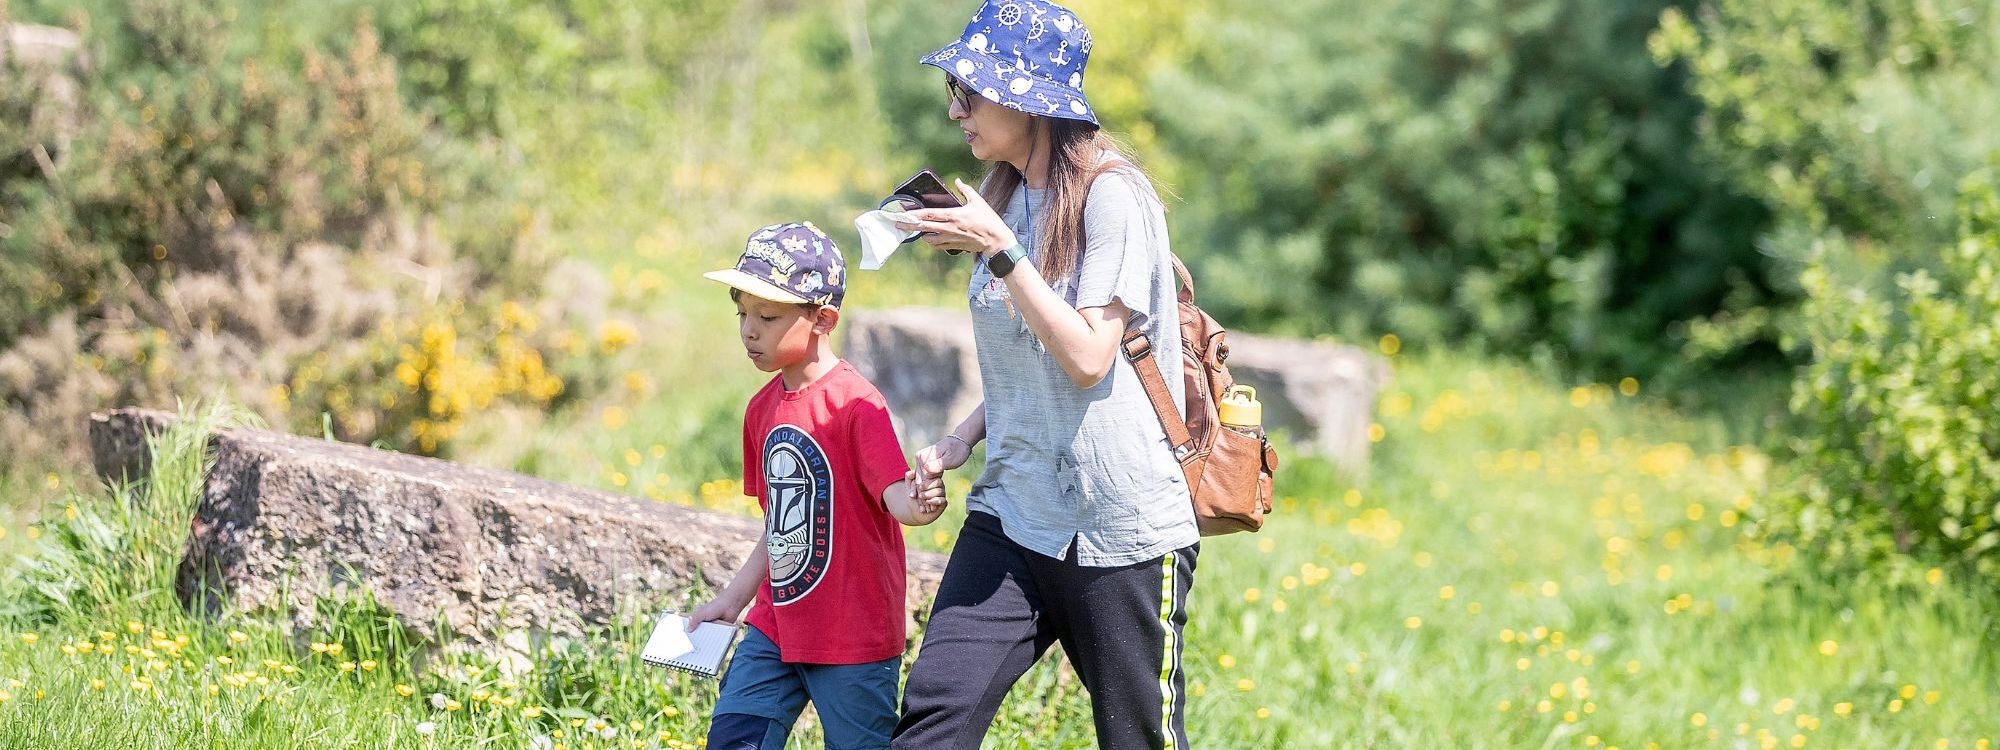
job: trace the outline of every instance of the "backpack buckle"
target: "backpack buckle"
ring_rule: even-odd
[[[1150,339],[1142,335],[1127,340],[1123,346],[1124,352],[1128,362],[1135,363],[1151,354],[1152,350]]]

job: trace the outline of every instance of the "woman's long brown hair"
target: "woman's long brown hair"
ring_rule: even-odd
[[[1035,138],[1049,142],[1049,177],[1044,197],[1029,219],[1035,238],[1038,271],[1052,284],[1076,271],[1085,246],[1084,215],[1085,201],[1092,177],[1117,161],[1129,162],[1130,168],[1150,186],[1151,179],[1119,139],[1083,121],[1035,116],[1030,119]],[[1020,170],[1006,161],[993,162],[980,187],[981,196],[997,210],[1003,210],[1024,179]]]

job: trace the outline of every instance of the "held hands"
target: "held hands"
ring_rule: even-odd
[[[897,227],[904,231],[918,231],[925,242],[938,249],[976,253],[982,258],[1004,250],[1016,244],[1017,238],[1001,217],[974,188],[963,181],[955,179],[954,183],[966,203],[960,208],[936,208],[920,209],[908,212],[919,221],[913,224],[898,223]]]
[[[969,458],[971,451],[970,443],[954,435],[950,435],[919,451],[915,459],[915,468],[904,477],[910,486],[912,499],[917,501],[924,513],[934,513],[942,510],[947,503],[942,477],[944,472],[961,467]]]

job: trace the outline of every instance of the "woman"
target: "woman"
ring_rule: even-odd
[[[977,748],[1009,688],[1051,644],[1060,643],[1091,694],[1096,731],[1102,748],[1183,748],[1181,638],[1199,538],[1186,484],[1153,408],[1119,344],[1128,330],[1143,330],[1158,351],[1180,351],[1174,278],[1161,203],[1147,179],[1099,127],[1080,85],[1092,38],[1074,13],[1041,0],[992,0],[981,7],[958,40],[921,60],[946,71],[950,118],[959,124],[974,155],[992,165],[979,191],[959,181],[966,207],[917,211],[915,229],[937,248],[977,254],[968,290],[985,401],[949,435],[918,453],[919,491],[937,486],[941,472],[961,466],[979,441],[988,441],[986,466],[966,499],[969,514],[940,586],[921,651],[908,681],[894,748]],[[1180,356],[1158,357],[1175,403],[1181,403]]]

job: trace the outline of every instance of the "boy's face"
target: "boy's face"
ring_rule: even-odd
[[[831,334],[838,313],[835,308],[822,306],[810,312],[802,305],[768,300],[746,293],[738,293],[734,297],[739,327],[739,336],[751,361],[763,372],[775,372],[806,359],[811,352],[816,336]]]

